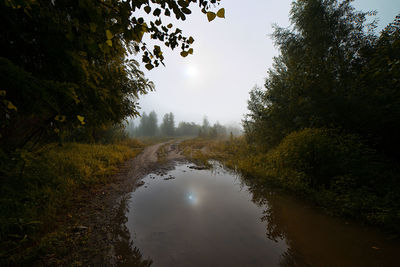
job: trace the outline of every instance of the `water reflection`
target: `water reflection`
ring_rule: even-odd
[[[196,195],[197,194],[192,192],[188,194],[187,198],[190,204],[195,205],[198,203],[198,199]]]
[[[128,247],[124,253],[135,253],[132,242],[139,248],[143,255],[154,259],[154,266],[397,266],[396,256],[400,249],[399,243],[388,241],[381,235],[370,229],[351,224],[347,224],[343,221],[326,216],[306,204],[241,179],[238,175],[225,170],[216,164],[214,170],[192,170],[185,164],[181,164],[168,174],[175,179],[165,179],[153,174],[144,179],[145,185],[132,193],[126,217],[126,230],[123,236],[123,245]]]
[[[398,266],[397,254],[400,252],[400,246],[399,241],[393,240],[374,229],[353,223],[347,222],[345,220],[328,216],[306,203],[285,195],[271,191],[259,185],[246,181],[252,196],[252,200],[259,205],[264,205],[263,217],[261,218],[265,223],[267,237],[273,240],[281,239],[285,239],[288,246],[287,251],[281,255],[280,266],[286,266]]]
[[[115,256],[115,261],[113,265],[120,266],[135,266],[146,267],[152,265],[152,260],[148,259],[144,259],[139,249],[134,246],[133,242],[130,237],[130,234],[126,225],[127,219],[126,215],[128,206],[127,203],[127,197],[123,198],[119,207],[117,213],[114,232],[113,234],[117,237],[113,248]]]

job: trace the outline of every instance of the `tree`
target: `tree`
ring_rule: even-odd
[[[166,113],[163,118],[163,121],[160,127],[161,133],[165,136],[174,136],[175,134],[175,125],[174,116],[172,112],[168,113]]]
[[[398,15],[393,22],[388,25],[381,33],[375,44],[364,51],[362,55],[366,59],[359,76],[357,90],[352,90],[352,104],[354,111],[349,116],[355,131],[368,139],[371,145],[391,156],[400,159],[400,144],[398,137],[400,134],[400,38],[400,15]]]
[[[141,116],[139,125],[137,130],[138,136],[146,136],[147,127],[148,123],[148,116],[145,111]]]
[[[1,109],[1,118],[7,117],[0,130],[2,147],[7,150],[12,150],[34,140],[42,141],[52,135],[67,131],[76,131],[93,135],[98,130],[116,123],[120,123],[128,116],[137,116],[137,98],[154,88],[153,84],[145,78],[139,67],[138,62],[131,58],[141,56],[146,68],[150,69],[163,63],[164,58],[160,46],[155,44],[152,48],[142,41],[144,34],[172,49],[180,47],[182,57],[193,53],[191,45],[195,40],[191,37],[184,37],[181,30],[163,22],[164,18],[173,15],[179,20],[185,20],[193,4],[197,4],[209,18],[224,17],[224,10],[212,11],[218,6],[219,1],[192,0],[188,1],[174,0],[128,1],[106,0],[58,1],[32,0],[5,0],[0,3],[0,69],[1,95],[4,105]],[[136,16],[138,9],[152,15],[146,20]]]
[[[207,137],[209,134],[210,128],[210,124],[206,116],[204,116],[202,125],[200,130],[199,131],[199,136],[202,137]]]
[[[181,136],[195,136],[198,134],[200,127],[199,125],[194,123],[194,122],[189,123],[187,122],[180,122],[176,130],[176,135]]]
[[[363,51],[367,49],[375,42],[376,38],[372,33],[366,30],[368,25],[365,25],[366,16],[371,13],[356,12],[351,6],[349,1],[323,0],[300,0],[293,3],[290,18],[293,27],[287,29],[276,27],[273,36],[275,43],[280,48],[280,55],[274,59],[274,66],[269,70],[265,85],[265,91],[256,88],[252,91],[248,107],[250,112],[244,122],[244,126],[247,136],[257,140],[270,148],[278,144],[285,136],[293,131],[309,127],[329,127],[351,129],[352,122],[347,114],[354,109],[351,99],[351,93],[357,86],[357,81],[360,71],[367,60],[362,56]]]
[[[148,122],[147,135],[152,137],[156,135],[158,130],[158,120],[157,115],[155,111],[151,111],[153,112],[150,112],[148,118]]]
[[[136,131],[137,136],[140,136],[153,137],[157,134],[158,130],[157,115],[154,110],[147,115],[145,111],[141,117],[139,125]]]

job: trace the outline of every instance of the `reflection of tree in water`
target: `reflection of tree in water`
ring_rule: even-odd
[[[243,178],[243,183],[247,185],[252,195],[252,200],[257,206],[265,208],[261,220],[266,223],[266,234],[269,239],[276,242],[284,240],[287,245],[287,251],[281,255],[279,265],[282,266],[309,266],[300,254],[293,247],[287,225],[280,215],[284,206],[280,205],[277,205],[278,195],[263,185],[258,183],[253,179],[247,179]]]
[[[279,265],[283,267],[289,267],[308,266],[312,266],[308,264],[307,264],[304,259],[300,254],[296,252],[290,247],[289,246],[286,252],[285,252],[281,255]]]
[[[126,225],[127,220],[128,220],[126,216],[127,212],[127,199],[125,196],[122,200],[117,212],[114,233],[113,233],[116,238],[116,241],[114,245],[114,253],[116,257],[116,266],[149,266],[153,263],[151,259],[144,259],[137,247],[136,248],[130,238],[130,233]]]

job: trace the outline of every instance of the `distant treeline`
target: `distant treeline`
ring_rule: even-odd
[[[191,122],[180,122],[176,127],[175,122],[175,115],[171,112],[165,114],[160,125],[158,123],[158,117],[156,112],[153,111],[148,114],[144,112],[141,117],[138,125],[136,126],[131,122],[126,126],[126,130],[130,136],[137,137],[161,137],[159,136],[168,137],[180,137],[184,136],[189,137],[216,138],[224,138],[230,136],[230,135],[237,136],[241,134],[241,130],[239,127],[231,126],[224,126],[217,122],[211,125],[206,116],[203,120],[202,125]]]

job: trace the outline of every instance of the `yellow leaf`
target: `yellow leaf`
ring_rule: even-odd
[[[210,22],[215,19],[216,15],[214,12],[207,12],[207,17],[209,22]]]
[[[106,42],[111,48],[112,46],[112,41],[111,40],[107,40]]]
[[[220,18],[225,18],[225,10],[226,9],[222,8],[220,9],[219,9],[216,15]]]
[[[144,32],[148,32],[148,28],[146,23],[143,23],[142,26],[142,31]]]
[[[110,30],[106,30],[106,36],[108,40],[111,40],[113,37],[112,32],[111,34]]]
[[[8,101],[7,108],[10,109],[17,111],[16,105],[15,107],[12,102]]]
[[[77,115],[78,120],[80,121],[83,126],[85,124],[84,120],[85,118],[83,116]]]
[[[144,32],[142,31],[140,32],[139,33],[135,35],[135,41],[137,42],[141,42],[142,38],[143,38]]]
[[[63,122],[66,120],[66,116],[64,115],[56,115],[55,118],[56,121]]]

